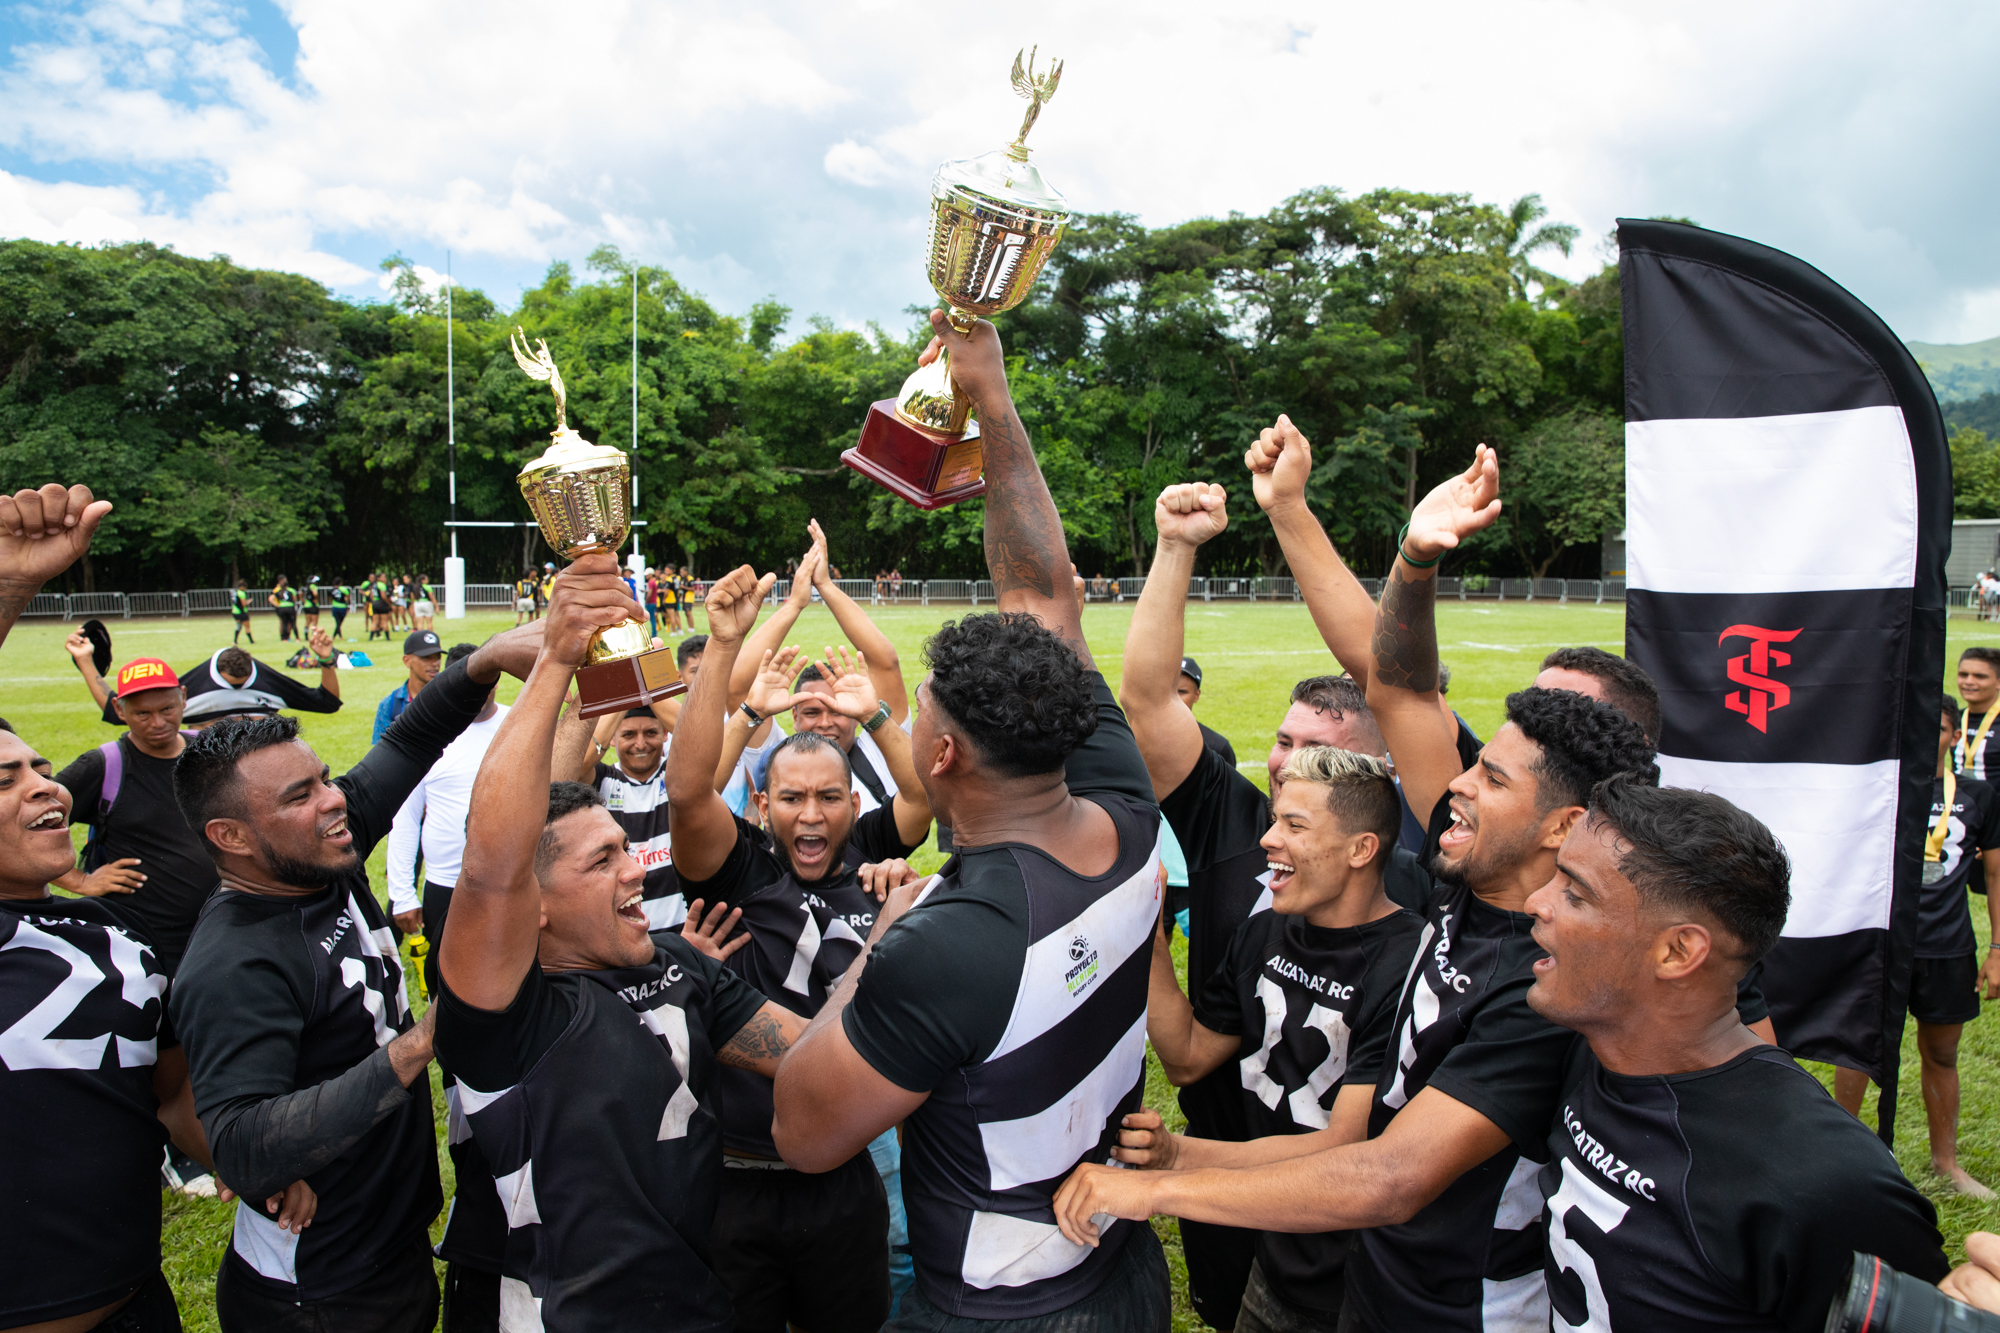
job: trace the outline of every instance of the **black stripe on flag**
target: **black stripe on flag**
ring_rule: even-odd
[[[1766,995],[1783,994],[1787,1013],[1784,1043],[1796,1056],[1824,1059],[1827,1052],[1849,1052],[1873,1069],[1894,1063],[1893,1056],[1885,1060],[1885,1035],[1879,1021],[1879,998],[1886,989],[1887,931],[1867,930],[1820,937],[1785,937],[1765,959],[1760,983]]]
[[[1664,755],[1718,762],[1873,763],[1898,757],[1900,699],[1886,684],[1901,676],[1910,611],[1910,592],[1907,588],[1754,594],[1691,594],[1628,590],[1627,654],[1651,674],[1662,695],[1664,722],[1658,748]]]

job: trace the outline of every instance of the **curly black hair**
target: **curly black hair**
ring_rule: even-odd
[[[274,715],[228,718],[203,729],[189,739],[174,767],[172,780],[175,800],[189,828],[201,836],[213,856],[215,849],[206,837],[205,827],[212,818],[243,818],[237,769],[242,760],[256,751],[297,740],[300,726],[295,717]]]
[[[1590,817],[1614,830],[1629,849],[1620,858],[1619,869],[1647,903],[1671,912],[1695,912],[1721,925],[1741,947],[1736,952],[1745,968],[1776,946],[1789,909],[1789,863],[1785,851],[1763,822],[1719,796],[1699,791],[1656,788],[1634,773],[1623,773],[1600,782],[1589,795]]]
[[[556,824],[571,813],[606,804],[597,789],[589,785],[572,781],[558,781],[550,784],[549,800],[544,829],[537,845],[533,868],[538,878],[544,875],[560,850],[560,840],[555,833]]]
[[[943,625],[926,646],[931,702],[963,732],[986,763],[1005,776],[1020,777],[1056,772],[1099,724],[1090,673],[1075,650],[1033,616],[1022,612],[971,615]]]
[[[1656,739],[1661,735],[1662,709],[1659,692],[1649,673],[1632,661],[1592,646],[1560,647],[1547,655],[1540,666],[1545,670],[1552,668],[1574,671],[1599,681],[1603,688],[1606,702],[1630,716],[1648,736]]]
[[[1542,750],[1532,767],[1538,778],[1538,808],[1542,813],[1559,806],[1584,805],[1595,785],[1619,772],[1635,772],[1650,786],[1659,782],[1655,748],[1638,723],[1624,711],[1578,692],[1534,687],[1508,695],[1505,716]]]

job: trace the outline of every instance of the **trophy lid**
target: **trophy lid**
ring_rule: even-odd
[[[1028,159],[1026,148],[997,150],[969,158],[948,161],[940,165],[931,185],[934,200],[960,199],[968,202],[983,203],[1026,214],[1066,218],[1070,211],[1066,198],[1045,180],[1036,165]]]

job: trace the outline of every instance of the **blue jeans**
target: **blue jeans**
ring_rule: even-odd
[[[1149,1224],[1135,1227],[1111,1274],[1095,1292],[1073,1306],[1040,1316],[1008,1320],[988,1320],[945,1314],[930,1303],[918,1285],[902,1297],[899,1313],[884,1327],[883,1333],[1165,1333],[1170,1328],[1170,1280],[1162,1248]]]

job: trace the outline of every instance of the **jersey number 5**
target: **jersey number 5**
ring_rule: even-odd
[[[1572,1208],[1579,1210],[1594,1223],[1600,1232],[1608,1234],[1620,1224],[1630,1208],[1580,1172],[1566,1156],[1562,1162],[1563,1180],[1560,1189],[1549,1199],[1548,1242],[1550,1256],[1558,1270],[1574,1273],[1583,1285],[1585,1300],[1584,1322],[1572,1325],[1559,1311],[1553,1311],[1555,1326],[1577,1333],[1612,1333],[1606,1296],[1594,1259],[1568,1234],[1567,1215]]]

